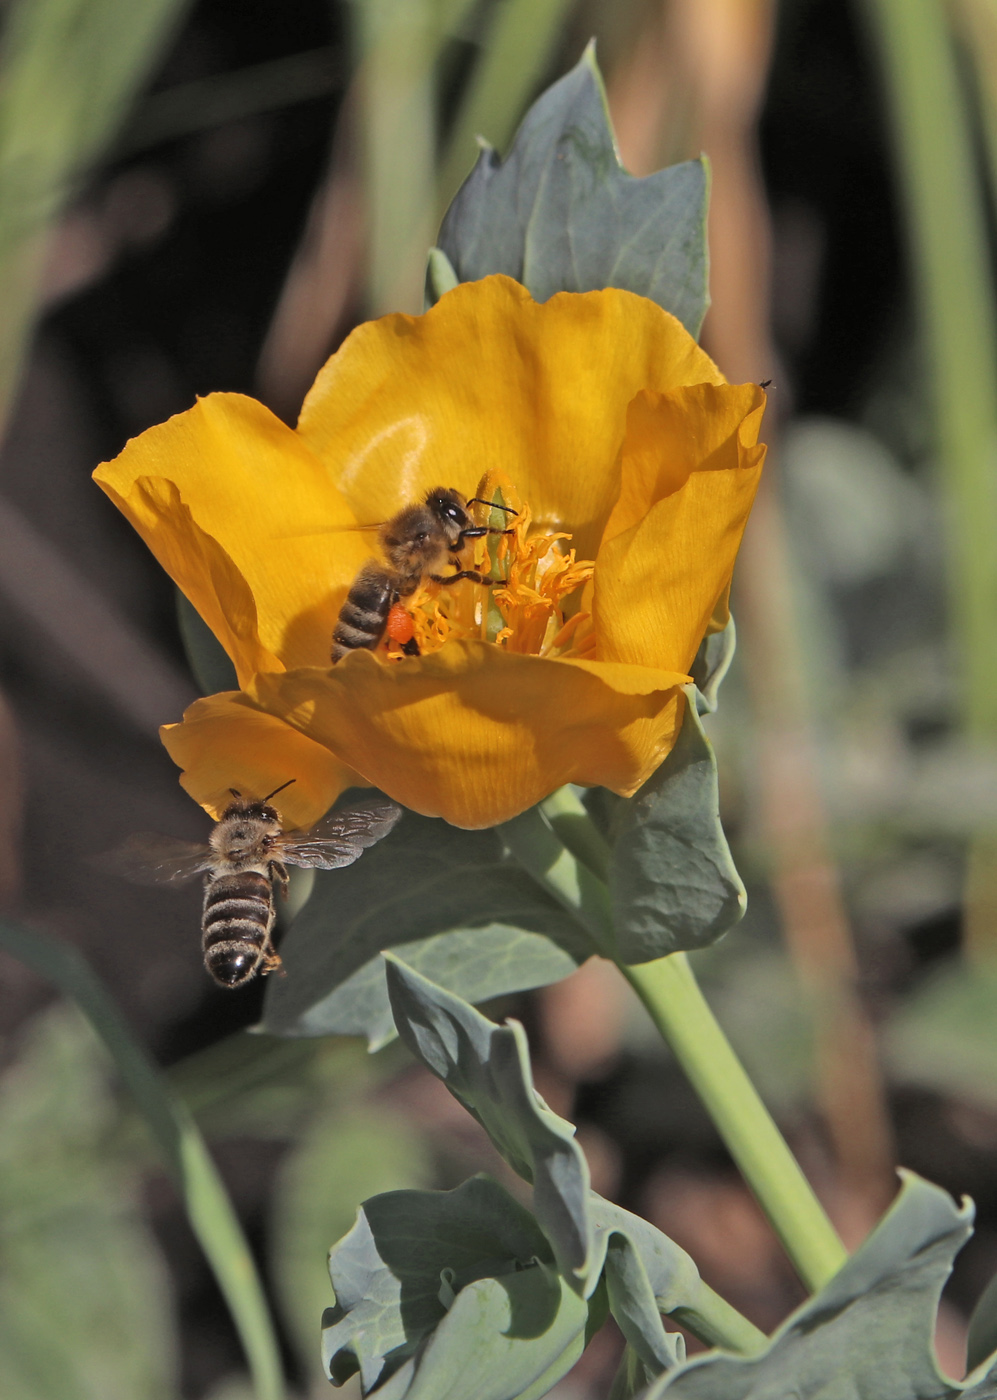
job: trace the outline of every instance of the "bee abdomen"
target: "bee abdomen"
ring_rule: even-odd
[[[226,987],[240,986],[252,976],[267,952],[274,916],[272,884],[261,872],[251,870],[218,876],[208,881],[205,892],[202,926],[202,946],[207,970],[216,981]]]
[[[351,587],[340,612],[332,638],[332,659],[335,663],[352,650],[376,648],[384,634],[390,609],[396,592],[393,580],[386,570],[371,562],[362,569]]]
[[[221,901],[205,911],[203,921],[203,940],[205,949],[212,943],[228,937],[263,938],[269,925],[271,908],[270,904],[255,900],[230,899]]]

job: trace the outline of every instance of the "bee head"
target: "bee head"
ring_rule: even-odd
[[[292,784],[296,780],[292,778],[269,793],[263,799],[247,799],[237,790],[231,787],[230,791],[235,799],[223,812],[219,824],[226,822],[231,818],[242,817],[250,821],[258,820],[280,824],[280,816],[276,809],[269,804],[272,797]]]
[[[442,526],[449,542],[453,543],[470,524],[470,518],[467,512],[464,498],[456,489],[439,487],[430,491],[425,498],[425,504],[437,518]]]
[[[250,821],[261,821],[279,824],[281,819],[277,810],[266,802],[261,800],[245,804],[238,809],[238,814]]]

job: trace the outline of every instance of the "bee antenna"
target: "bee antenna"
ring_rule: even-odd
[[[262,802],[266,803],[273,797],[294,783],[296,779],[292,778],[281,785],[261,800]]]
[[[497,502],[486,500],[485,498],[476,497],[468,499],[467,504],[480,503],[488,505],[493,508],[509,513],[513,515],[518,515],[518,512],[512,508],[503,506]]]

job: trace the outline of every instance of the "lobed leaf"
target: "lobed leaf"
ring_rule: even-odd
[[[575,68],[545,91],[528,111],[504,162],[487,144],[444,217],[437,242],[461,281],[475,280],[493,273],[506,273],[525,285],[537,301],[544,301],[557,292],[621,287],[654,300],[697,336],[708,303],[706,229],[708,178],[705,160],[688,161],[643,178],[631,177],[619,162],[599,70],[591,43]]]
[[[604,1268],[610,1309],[630,1347],[652,1377],[684,1360],[684,1342],[680,1334],[665,1331],[660,1314],[667,1314],[703,1341],[746,1353],[759,1352],[767,1343],[764,1335],[704,1283],[691,1256],[654,1226],[592,1192],[588,1200],[595,1241],[594,1268]]]
[[[765,1337],[703,1283],[691,1257],[659,1230],[589,1191],[587,1165],[573,1137],[574,1128],[545,1107],[534,1089],[525,1037],[518,1023],[496,1026],[475,1010],[388,955],[388,980],[400,1036],[485,1128],[499,1152],[522,1177],[534,1184],[534,1209],[555,1258],[571,1285],[590,1300],[604,1283],[608,1304],[630,1345],[653,1376],[685,1356],[680,1337],[665,1331],[660,1314],[667,1312],[707,1342],[750,1353],[764,1345]]]
[[[369,1195],[429,1184],[433,1177],[428,1141],[402,1116],[389,1117],[370,1105],[344,1105],[339,1095],[318,1113],[282,1163],[278,1187],[273,1197],[270,1234],[272,1270],[288,1331],[296,1344],[300,1363],[307,1374],[322,1364],[316,1348],[315,1325],[328,1299],[328,1277],[322,1252],[324,1243],[346,1234],[353,1225],[359,1203]]]
[[[280,946],[286,977],[269,979],[261,1029],[276,1035],[366,1035],[373,1050],[395,1035],[380,952],[397,948],[409,965],[472,1002],[556,981],[572,972],[592,951],[576,922],[507,855],[494,831],[466,831],[408,812],[398,830],[346,870],[317,874],[314,891]]]
[[[534,1088],[525,1032],[516,1021],[498,1027],[459,997],[426,979],[391,954],[385,954],[389,993],[398,1033],[416,1056],[445,1083],[452,1094],[482,1124],[498,1151],[521,1177],[532,1184],[534,1209],[560,1268],[576,1289],[591,1292],[599,1275],[590,1276],[594,1232],[588,1216],[589,1175],[587,1163],[574,1138],[574,1127],[549,1109]]]
[[[857,1400],[956,1400],[992,1400],[997,1394],[997,1367],[985,1368],[962,1384],[944,1379],[937,1370],[932,1343],[938,1300],[955,1255],[971,1231],[972,1207],[968,1201],[959,1209],[945,1191],[905,1172],[901,1193],[881,1223],[829,1284],[791,1315],[761,1356],[746,1359],[717,1354],[699,1357],[658,1380],[645,1392],[644,1400],[769,1400],[773,1396],[792,1396],[796,1400]]]
[[[614,814],[615,841],[609,874],[617,957],[626,964],[644,963],[674,952],[704,947],[716,941],[740,920],[746,907],[746,893],[733,862],[720,820],[716,760],[699,716],[697,686],[685,686],[686,702],[681,732],[672,751],[648,782]]]
[[[359,1369],[365,1394],[375,1387],[383,1400],[415,1400],[473,1393],[477,1400],[508,1400],[544,1390],[530,1390],[542,1379],[548,1388],[569,1369],[583,1348],[589,1308],[558,1276],[550,1247],[533,1216],[491,1179],[476,1176],[451,1192],[395,1191],[365,1201],[355,1227],[330,1253],[330,1272],[337,1303],[323,1319],[323,1354],[330,1378],[338,1385]]]

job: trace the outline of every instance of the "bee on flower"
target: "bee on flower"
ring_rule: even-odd
[[[567,782],[633,793],[669,753],[682,721],[683,684],[704,633],[723,624],[733,565],[765,455],[758,437],[766,395],[757,384],[731,386],[677,320],[650,301],[620,289],[558,294],[542,305],[506,276],[455,287],[422,317],[389,316],[359,327],[323,367],[292,430],[253,399],[218,393],[135,439],[95,474],[214,632],[235,664],[240,689],[200,700],[162,734],[187,790],[217,819],[231,785],[262,792],[291,775],[288,825],[310,825],[346,787],[371,784],[413,810],[471,828],[507,820]],[[442,483],[465,501],[473,517],[457,558],[465,577],[452,586],[424,576],[389,620],[387,644],[353,649],[332,666],[329,641],[360,573],[383,559],[375,536],[356,527],[391,520]]]

